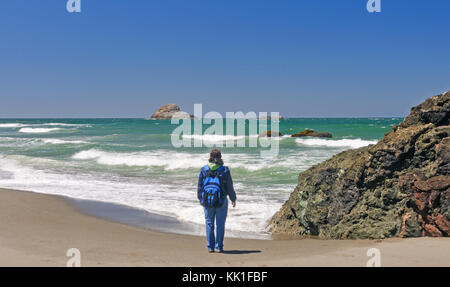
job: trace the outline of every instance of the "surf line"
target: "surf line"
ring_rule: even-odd
[[[190,117],[180,117],[174,114],[171,119],[171,124],[180,125],[173,130],[171,137],[171,143],[175,148],[186,147],[192,147],[196,148],[207,147],[223,147],[224,140],[226,147],[248,147],[252,148],[261,147],[261,157],[273,157],[278,156],[279,149],[279,119],[280,119],[279,112],[271,112],[269,118],[266,112],[259,112],[259,115],[252,111],[246,113],[240,112],[226,112],[225,120],[220,113],[215,111],[211,111],[203,115],[203,111],[202,104],[194,104],[194,116],[192,120]],[[219,140],[210,141],[205,138],[209,137],[219,139]],[[210,125],[207,129],[203,132],[204,125]],[[268,129],[268,123],[270,123],[270,132]],[[226,133],[223,130],[225,125]],[[248,129],[248,134],[245,133]],[[278,139],[273,139],[276,136]]]

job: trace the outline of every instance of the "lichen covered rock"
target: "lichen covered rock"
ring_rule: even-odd
[[[304,236],[317,236],[325,239],[372,238],[432,236],[449,236],[450,224],[450,128],[449,124],[450,104],[450,91],[441,95],[430,98],[420,105],[411,109],[410,115],[390,132],[377,144],[353,150],[344,151],[300,174],[298,184],[288,200],[270,221],[270,229],[273,234],[284,234]]]

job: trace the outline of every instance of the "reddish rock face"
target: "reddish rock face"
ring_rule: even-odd
[[[415,203],[417,207],[418,211],[423,212],[428,204],[428,200],[429,194],[425,192],[415,192],[414,195]]]
[[[427,236],[436,237],[442,237],[442,234],[440,230],[434,226],[429,224],[425,224],[425,225],[424,229]]]
[[[448,236],[450,235],[450,222],[444,218],[445,217],[441,214],[437,214],[433,219],[435,223],[443,233]]]
[[[425,181],[416,181],[414,184],[415,187],[422,191],[428,192],[430,191],[437,190],[441,190],[445,189],[450,186],[450,176],[449,176],[439,175],[441,176],[436,176],[429,179]]]
[[[409,178],[411,181],[412,189],[414,192],[414,201],[416,210],[420,215],[418,222],[423,231],[423,236],[430,236],[434,237],[443,236],[450,236],[450,223],[443,214],[437,213],[437,214],[433,211],[434,207],[439,205],[439,200],[441,196],[445,198],[444,201],[448,201],[448,197],[449,189],[445,190],[450,184],[450,177],[441,175],[430,178],[426,180],[409,175],[406,177],[402,177],[403,181],[399,181],[399,185],[401,183],[406,184],[404,179]]]
[[[400,233],[400,237],[404,237],[404,234],[406,230],[406,225],[407,219],[408,221],[411,217],[411,212],[407,212],[409,213],[405,213],[402,217],[402,221]]]

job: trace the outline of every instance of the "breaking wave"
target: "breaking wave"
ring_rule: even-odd
[[[357,139],[347,139],[331,140],[327,139],[309,138],[307,139],[303,138],[299,138],[295,140],[298,145],[307,146],[315,146],[334,147],[338,148],[341,147],[346,148],[344,147],[353,148],[358,148],[372,144],[375,144],[379,141],[375,140],[363,140],[359,138]]]
[[[58,130],[60,130],[60,128],[22,128],[18,131],[21,133],[47,133],[52,132]]]

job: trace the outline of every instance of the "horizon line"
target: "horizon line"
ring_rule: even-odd
[[[89,119],[132,119],[153,120],[171,120],[169,119],[154,119],[142,117],[28,117],[0,117],[0,120],[43,120],[41,119],[50,120],[66,120]],[[344,118],[360,119],[369,118],[367,119],[381,118],[385,119],[390,118],[403,119],[407,116],[344,116],[328,117],[321,116],[317,117],[284,117],[280,120],[293,119],[346,119]],[[221,118],[226,119],[226,116]],[[240,118],[234,118],[237,119],[242,119]],[[179,118],[182,119],[184,118]],[[196,119],[191,119],[194,120]]]

